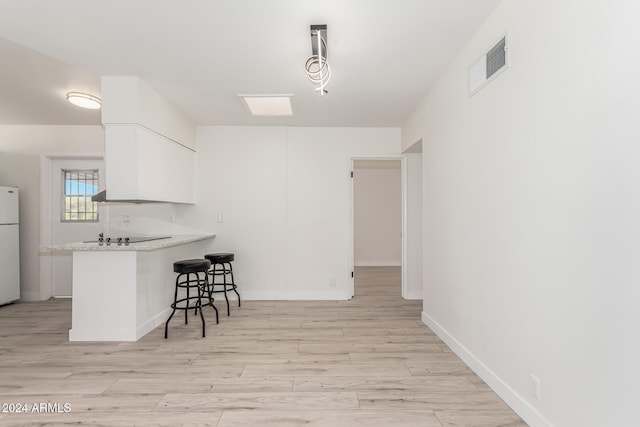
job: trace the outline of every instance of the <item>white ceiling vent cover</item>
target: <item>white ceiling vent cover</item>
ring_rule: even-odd
[[[489,83],[503,71],[508,68],[507,47],[507,37],[503,36],[497,44],[496,44],[477,60],[469,69],[468,84],[469,82],[469,96],[472,96]]]

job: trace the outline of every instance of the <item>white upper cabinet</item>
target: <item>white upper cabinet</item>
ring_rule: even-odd
[[[180,203],[194,203],[195,125],[179,110],[140,79],[132,76],[102,76],[102,119],[105,129],[105,149],[106,189],[109,200],[125,200],[156,201]]]

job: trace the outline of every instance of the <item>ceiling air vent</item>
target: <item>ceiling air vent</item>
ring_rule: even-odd
[[[469,96],[472,96],[485,86],[496,77],[504,70],[508,67],[507,54],[507,41],[505,35],[500,41],[479,58],[469,69]]]

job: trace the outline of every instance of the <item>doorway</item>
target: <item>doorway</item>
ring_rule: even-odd
[[[354,272],[362,271],[364,267],[369,271],[382,270],[399,272],[402,279],[398,286],[396,295],[406,296],[406,275],[404,269],[406,257],[405,231],[406,226],[404,200],[404,157],[383,158],[352,158],[353,184],[352,198],[353,256]],[[354,281],[353,296],[364,293],[356,289],[356,284],[361,281]]]
[[[42,173],[47,176],[47,184],[42,186],[43,198],[46,208],[42,210],[44,217],[42,221],[46,241],[52,246],[73,242],[96,239],[102,228],[100,212],[95,213],[97,206],[88,200],[90,194],[94,194],[103,186],[104,174],[104,163],[101,157],[47,157]],[[72,253],[65,251],[53,251],[48,254],[48,262],[43,270],[43,282],[48,282],[52,297],[72,297]]]

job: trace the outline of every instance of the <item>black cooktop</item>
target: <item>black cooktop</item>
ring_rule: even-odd
[[[170,238],[172,236],[148,236],[146,237],[129,237],[129,242],[132,243],[137,243],[150,241],[164,239]],[[126,238],[122,238],[123,241]]]

